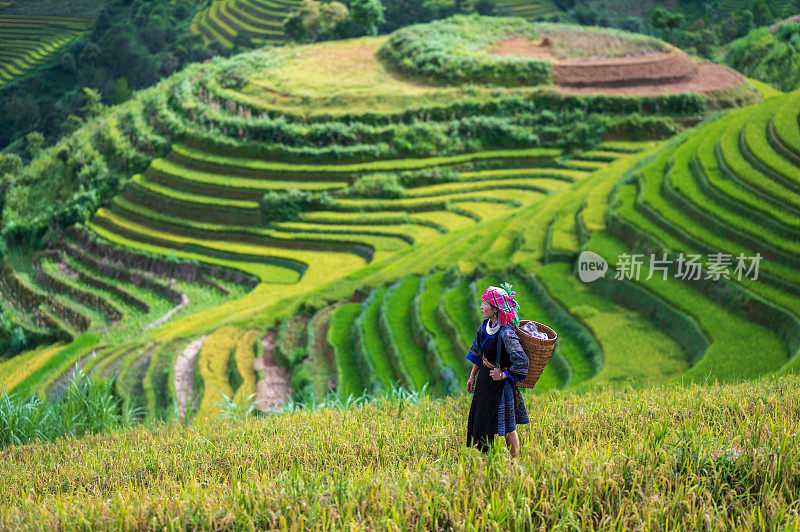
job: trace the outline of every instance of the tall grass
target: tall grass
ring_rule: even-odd
[[[45,440],[50,441],[63,436],[73,436],[77,437],[131,424],[133,419],[139,414],[141,409],[123,408],[121,398],[115,396],[113,380],[93,380],[79,369],[68,382],[63,397],[57,401],[48,401],[40,399],[37,395],[31,397],[22,393],[0,394],[0,447],[23,444],[35,440]]]
[[[286,408],[283,414],[234,422],[218,421],[187,426],[173,423],[108,432],[94,437],[9,448],[0,461],[0,528],[97,528],[244,529],[525,530],[586,529],[793,530],[800,524],[800,448],[797,444],[797,427],[800,420],[800,377],[792,376],[739,383],[684,386],[673,384],[652,388],[613,387],[605,383],[584,393],[554,391],[547,394],[525,396],[532,423],[519,428],[523,445],[517,460],[510,460],[501,440],[488,456],[464,447],[469,396],[463,395],[434,400],[419,394],[373,401],[351,399],[345,408],[325,407],[310,411]]]

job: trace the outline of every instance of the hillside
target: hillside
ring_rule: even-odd
[[[464,529],[478,528],[543,529],[636,529],[646,522],[656,528],[663,522],[693,529],[792,529],[798,526],[795,504],[800,497],[797,436],[800,384],[796,376],[722,385],[664,386],[652,389],[600,388],[586,393],[562,392],[526,397],[532,424],[521,429],[522,447],[519,459],[509,462],[503,449],[484,457],[464,447],[468,397],[389,399],[341,408],[291,412],[263,419],[184,426],[175,423],[7,448],[0,463],[0,526],[7,528],[76,528],[307,529],[311,528]]]
[[[211,414],[221,392],[243,398],[256,393],[264,409],[291,394],[298,401],[324,396],[332,386],[341,397],[384,388],[397,381],[409,389],[429,385],[437,396],[461,389],[465,370],[463,355],[478,323],[475,304],[485,284],[508,279],[517,286],[524,315],[554,326],[562,339],[537,389],[586,387],[605,380],[651,385],[671,380],[729,380],[791,370],[797,362],[798,328],[795,175],[791,161],[800,154],[800,135],[791,126],[795,93],[739,110],[720,111],[761,98],[742,77],[728,87],[690,93],[669,90],[704,71],[662,41],[617,32],[499,19],[459,17],[381,37],[259,51],[194,65],[86,124],[18,172],[5,195],[3,284],[6,352],[11,355],[16,335],[24,334],[29,348],[0,365],[7,389],[56,393],[75,362],[102,376],[120,375],[116,386],[127,403],[142,405],[154,416],[194,398],[202,415]],[[623,251],[763,255],[760,277],[698,282],[678,279],[579,281],[573,274],[578,253],[586,248],[605,257],[611,265]],[[497,55],[495,47],[512,42],[538,47],[547,34],[555,61],[523,54]],[[625,70],[631,52],[655,62],[647,77],[632,75],[609,84],[609,72]],[[464,40],[457,28],[475,30],[470,60],[438,61]],[[585,77],[575,88],[554,71],[573,60]],[[662,95],[625,94],[629,89],[662,86]],[[466,70],[477,73],[472,85],[450,83]],[[520,86],[519,72],[540,73]],[[609,57],[588,60],[601,46]],[[714,112],[717,119],[687,130]],[[657,142],[684,130],[670,143]]]
[[[784,91],[790,91],[800,87],[800,68],[797,63],[800,52],[800,23],[794,21],[755,29],[743,37],[729,44],[723,51],[725,63],[749,76],[770,84]]]

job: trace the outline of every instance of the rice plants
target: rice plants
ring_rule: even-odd
[[[35,349],[28,350],[0,363],[0,388],[3,388],[7,392],[15,389],[19,383],[26,379],[28,375],[36,371],[50,360],[50,358],[62,350],[66,344],[63,343],[58,343],[50,345],[42,346]]]
[[[57,17],[43,18],[8,15],[0,15],[0,22],[0,86],[23,74],[48,62],[73,40],[89,28],[91,20],[69,17]]]
[[[435,340],[436,354],[444,364],[451,368],[457,378],[465,382],[467,374],[465,360],[466,355],[457,350],[452,338],[448,335],[440,322],[437,310],[447,286],[447,277],[445,272],[436,272],[425,279],[423,290],[420,296],[419,308],[421,324]],[[434,356],[430,352],[428,356]]]
[[[778,142],[785,146],[790,152],[796,156],[800,156],[800,125],[798,125],[798,117],[797,104],[800,99],[800,92],[794,91],[785,97],[768,126],[768,135],[773,134]]]
[[[327,340],[329,322],[330,316],[335,307],[329,306],[316,311],[310,320],[307,327],[306,351],[309,355],[307,366],[308,365],[313,396],[318,398],[327,396],[332,391],[331,380],[336,374],[335,357]]]
[[[695,223],[687,215],[685,211],[668,202],[660,192],[665,178],[665,168],[667,161],[676,151],[678,147],[674,146],[665,150],[650,164],[642,170],[644,185],[641,201],[637,201],[637,205],[643,204],[650,208],[645,212],[650,216],[656,217],[669,227],[689,239],[696,239],[701,245],[705,245],[711,250],[730,253],[734,256],[741,254],[747,257],[755,256],[755,252],[736,241],[726,238],[711,230],[708,226]],[[786,279],[796,278],[796,273],[791,269],[775,261],[769,261],[762,265],[763,269]]]
[[[677,375],[686,368],[685,356],[679,344],[648,322],[638,313],[627,310],[592,292],[570,273],[570,265],[563,263],[552,263],[537,269],[536,275],[552,297],[570,311],[571,316],[590,332],[597,340],[602,350],[602,366],[598,374],[576,386],[582,388],[600,381],[629,382],[645,385],[663,382]]]
[[[461,355],[465,359],[467,350],[471,344],[479,324],[472,319],[471,307],[480,305],[480,301],[474,301],[469,286],[469,280],[465,278],[458,278],[450,288],[444,292],[441,302],[442,312],[449,317],[455,328],[453,332],[457,335],[454,339],[456,347],[461,351]]]
[[[783,103],[782,99],[776,99],[759,106],[757,111],[751,114],[751,120],[744,125],[741,140],[749,156],[753,158],[756,165],[763,166],[766,175],[795,192],[800,192],[800,170],[791,162],[775,152],[768,141],[767,134],[770,121]]]
[[[333,349],[338,379],[337,393],[341,399],[352,395],[359,396],[364,389],[364,385],[360,377],[361,371],[357,364],[354,354],[354,345],[352,333],[353,325],[359,314],[361,305],[356,303],[346,303],[331,312],[327,337],[329,343]]]
[[[412,307],[412,303],[419,287],[420,280],[416,277],[410,277],[393,285],[385,296],[380,308],[381,329],[385,336],[390,356],[394,358],[396,364],[411,389],[421,390],[424,385],[433,381],[426,356],[436,356],[433,352],[426,354],[415,341],[412,329],[411,316],[409,311]]]
[[[786,210],[777,208],[774,202],[768,201],[750,189],[739,186],[733,181],[727,178],[717,159],[716,148],[716,140],[718,136],[727,125],[728,120],[724,118],[710,126],[707,134],[697,148],[695,178],[702,187],[705,179],[708,184],[703,191],[717,201],[731,209],[739,207],[739,211],[742,215],[764,224],[769,224],[772,231],[788,231],[795,230],[799,224],[797,216]]]
[[[390,389],[393,384],[398,381],[400,377],[395,371],[392,361],[387,350],[386,343],[380,328],[380,310],[387,292],[387,287],[382,287],[372,291],[362,305],[361,313],[354,323],[356,337],[358,341],[356,348],[357,358],[367,370],[367,381],[374,385],[370,388]]]
[[[99,341],[99,335],[94,333],[88,333],[77,338],[72,342],[60,349],[54,349],[50,357],[37,369],[32,371],[11,390],[24,394],[30,394],[36,391],[44,391],[41,384],[52,376],[63,374],[69,367],[91,351]]]
[[[459,522],[487,528],[601,528],[600,523],[615,523],[626,529],[640,527],[643,521],[680,523],[688,528],[726,528],[733,518],[745,529],[792,529],[798,523],[791,506],[800,495],[794,482],[799,456],[792,434],[796,433],[800,381],[795,375],[737,383],[639,388],[601,386],[581,393],[561,392],[525,396],[532,423],[519,429],[523,444],[519,459],[509,462],[502,447],[485,457],[463,446],[469,398],[464,395],[435,400],[424,396],[358,401],[342,409],[330,403],[314,411],[288,411],[283,415],[232,423],[199,424],[186,428],[174,423],[112,431],[77,442],[68,438],[46,445],[9,447],[0,465],[5,490],[0,502],[0,523],[10,528],[25,518],[52,529],[78,518],[89,527],[198,527],[198,521],[208,526],[287,528],[293,525],[375,529],[386,525],[404,528],[410,521],[425,529],[445,528]],[[118,495],[113,505],[104,504],[108,496],[84,488],[98,482]],[[177,489],[194,501],[190,509],[173,503]],[[61,500],[60,516],[51,510]],[[108,464],[114,464],[115,475],[108,475]]]
[[[235,392],[234,401],[238,404],[242,404],[249,397],[256,392],[256,381],[257,377],[253,367],[253,361],[256,356],[260,346],[260,342],[261,332],[257,330],[249,330],[240,339],[237,344],[234,353],[234,359],[238,373],[242,380],[241,384]]]
[[[339,164],[299,164],[222,156],[198,150],[184,145],[176,144],[173,148],[174,153],[182,157],[205,164],[210,168],[217,166],[224,168],[241,168],[268,173],[278,178],[282,174],[306,175],[310,177],[319,176],[338,176],[367,172],[384,172],[420,169],[495,159],[534,159],[550,160],[562,154],[559,150],[550,148],[533,148],[514,150],[496,150],[457,155],[422,158],[394,159],[361,163]]]
[[[228,368],[231,358],[234,354],[238,343],[246,332],[236,327],[227,326],[219,329],[210,335],[203,345],[198,355],[197,366],[202,382],[203,392],[197,415],[201,417],[210,417],[219,412],[219,402],[223,400],[222,393],[229,397],[234,397],[234,392],[228,377]]]
[[[657,275],[646,281],[644,274],[638,282],[678,309],[694,317],[704,332],[709,335],[712,343],[700,360],[689,369],[682,373],[681,378],[695,380],[715,379],[728,380],[754,377],[775,371],[787,362],[788,357],[785,345],[775,332],[736,314],[716,303],[692,288],[690,283],[669,278],[665,280]],[[590,248],[610,259],[626,252],[625,247],[613,239],[605,236],[593,235],[589,243]],[[649,271],[646,264],[641,271]],[[675,370],[685,369],[678,366]]]
[[[799,254],[800,250],[800,243],[788,241],[757,225],[754,220],[743,221],[740,216],[729,212],[703,194],[690,172],[689,164],[703,136],[696,133],[675,152],[672,165],[665,177],[663,195],[675,202],[680,202],[683,212],[699,221],[704,220],[705,227],[713,227],[714,222],[720,226],[715,228],[717,233],[739,242],[776,260],[779,256]],[[671,189],[680,195],[668,195]],[[686,200],[680,201],[683,196]]]
[[[744,110],[739,112],[732,118],[728,128],[720,135],[717,148],[717,156],[720,166],[730,178],[738,181],[756,190],[767,198],[777,202],[786,208],[797,209],[800,204],[800,194],[785,187],[771,179],[748,162],[740,150],[741,132],[745,124],[751,119],[750,114],[753,110]]]

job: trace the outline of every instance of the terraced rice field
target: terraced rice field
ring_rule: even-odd
[[[0,86],[52,60],[70,42],[88,29],[91,23],[89,19],[66,17],[44,17],[13,15],[0,15]]]
[[[192,23],[191,30],[200,35],[206,43],[218,42],[227,47],[232,47],[237,36],[241,35],[250,38],[253,44],[258,45],[270,44],[274,45],[282,44],[284,40],[283,21],[291,10],[300,5],[298,0],[214,0],[208,8],[198,13]]]
[[[469,368],[464,356],[478,328],[480,295],[487,284],[508,280],[517,287],[523,317],[548,324],[560,334],[558,346],[538,384],[536,391],[622,381],[645,386],[671,380],[734,379],[792,370],[800,344],[800,252],[799,93],[777,95],[760,104],[727,112],[667,142],[606,141],[584,151],[565,152],[553,141],[573,114],[527,108],[529,92],[474,91],[462,109],[441,108],[432,85],[415,94],[427,108],[386,107],[375,99],[348,114],[346,100],[364,90],[360,80],[350,80],[343,102],[328,101],[300,115],[266,97],[257,82],[236,91],[219,86],[215,64],[197,65],[120,108],[104,122],[132,160],[142,162],[117,195],[86,224],[66,232],[38,256],[12,253],[0,273],[4,308],[17,310],[36,348],[0,365],[0,379],[8,388],[55,394],[76,363],[99,376],[118,375],[117,386],[128,406],[143,406],[153,416],[176,407],[181,414],[215,416],[222,394],[243,403],[253,394],[263,410],[288,396],[306,402],[334,392],[342,398],[399,384],[439,395],[460,391]],[[618,256],[630,253],[702,254],[706,269],[713,253],[763,257],[758,277],[695,281],[649,274],[646,263],[639,279],[612,280]],[[603,255],[612,267],[607,279],[583,284],[575,275],[576,259],[584,249]],[[335,74],[327,71],[305,97],[331,99],[315,92],[330,86]],[[297,86],[284,64],[274,78],[282,90]],[[386,93],[403,100],[407,85],[396,84]],[[280,211],[299,197],[304,203],[293,214]],[[268,60],[284,49],[251,52]],[[543,136],[534,139],[519,132],[534,129]],[[252,78],[266,84],[268,69]],[[640,111],[640,99],[622,102]],[[323,114],[328,105],[338,107],[336,115]],[[319,48],[325,58],[333,43]],[[350,54],[350,41],[339,45]]]
[[[542,18],[559,12],[558,7],[552,2],[548,0],[538,0],[534,1],[526,0],[500,0],[496,2],[496,10],[498,15],[522,17],[531,20],[537,20]]]

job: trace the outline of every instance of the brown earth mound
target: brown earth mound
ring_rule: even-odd
[[[555,89],[559,92],[573,94],[603,93],[633,95],[650,95],[684,93],[704,93],[724,90],[741,85],[746,81],[741,74],[725,66],[704,62],[697,65],[697,74],[689,79],[670,83],[657,83],[653,82],[632,86],[610,88],[602,86],[579,86],[581,87],[555,85]]]
[[[552,77],[556,90],[567,93],[588,93],[597,92],[640,95],[687,92],[707,92],[725,89],[742,84],[745,80],[740,74],[730,68],[705,62],[699,64],[679,49],[672,47],[664,51],[648,51],[634,55],[614,57],[558,57],[552,53],[550,38],[537,41],[521,38],[511,38],[494,43],[491,50],[492,54],[546,59],[552,62]]]

